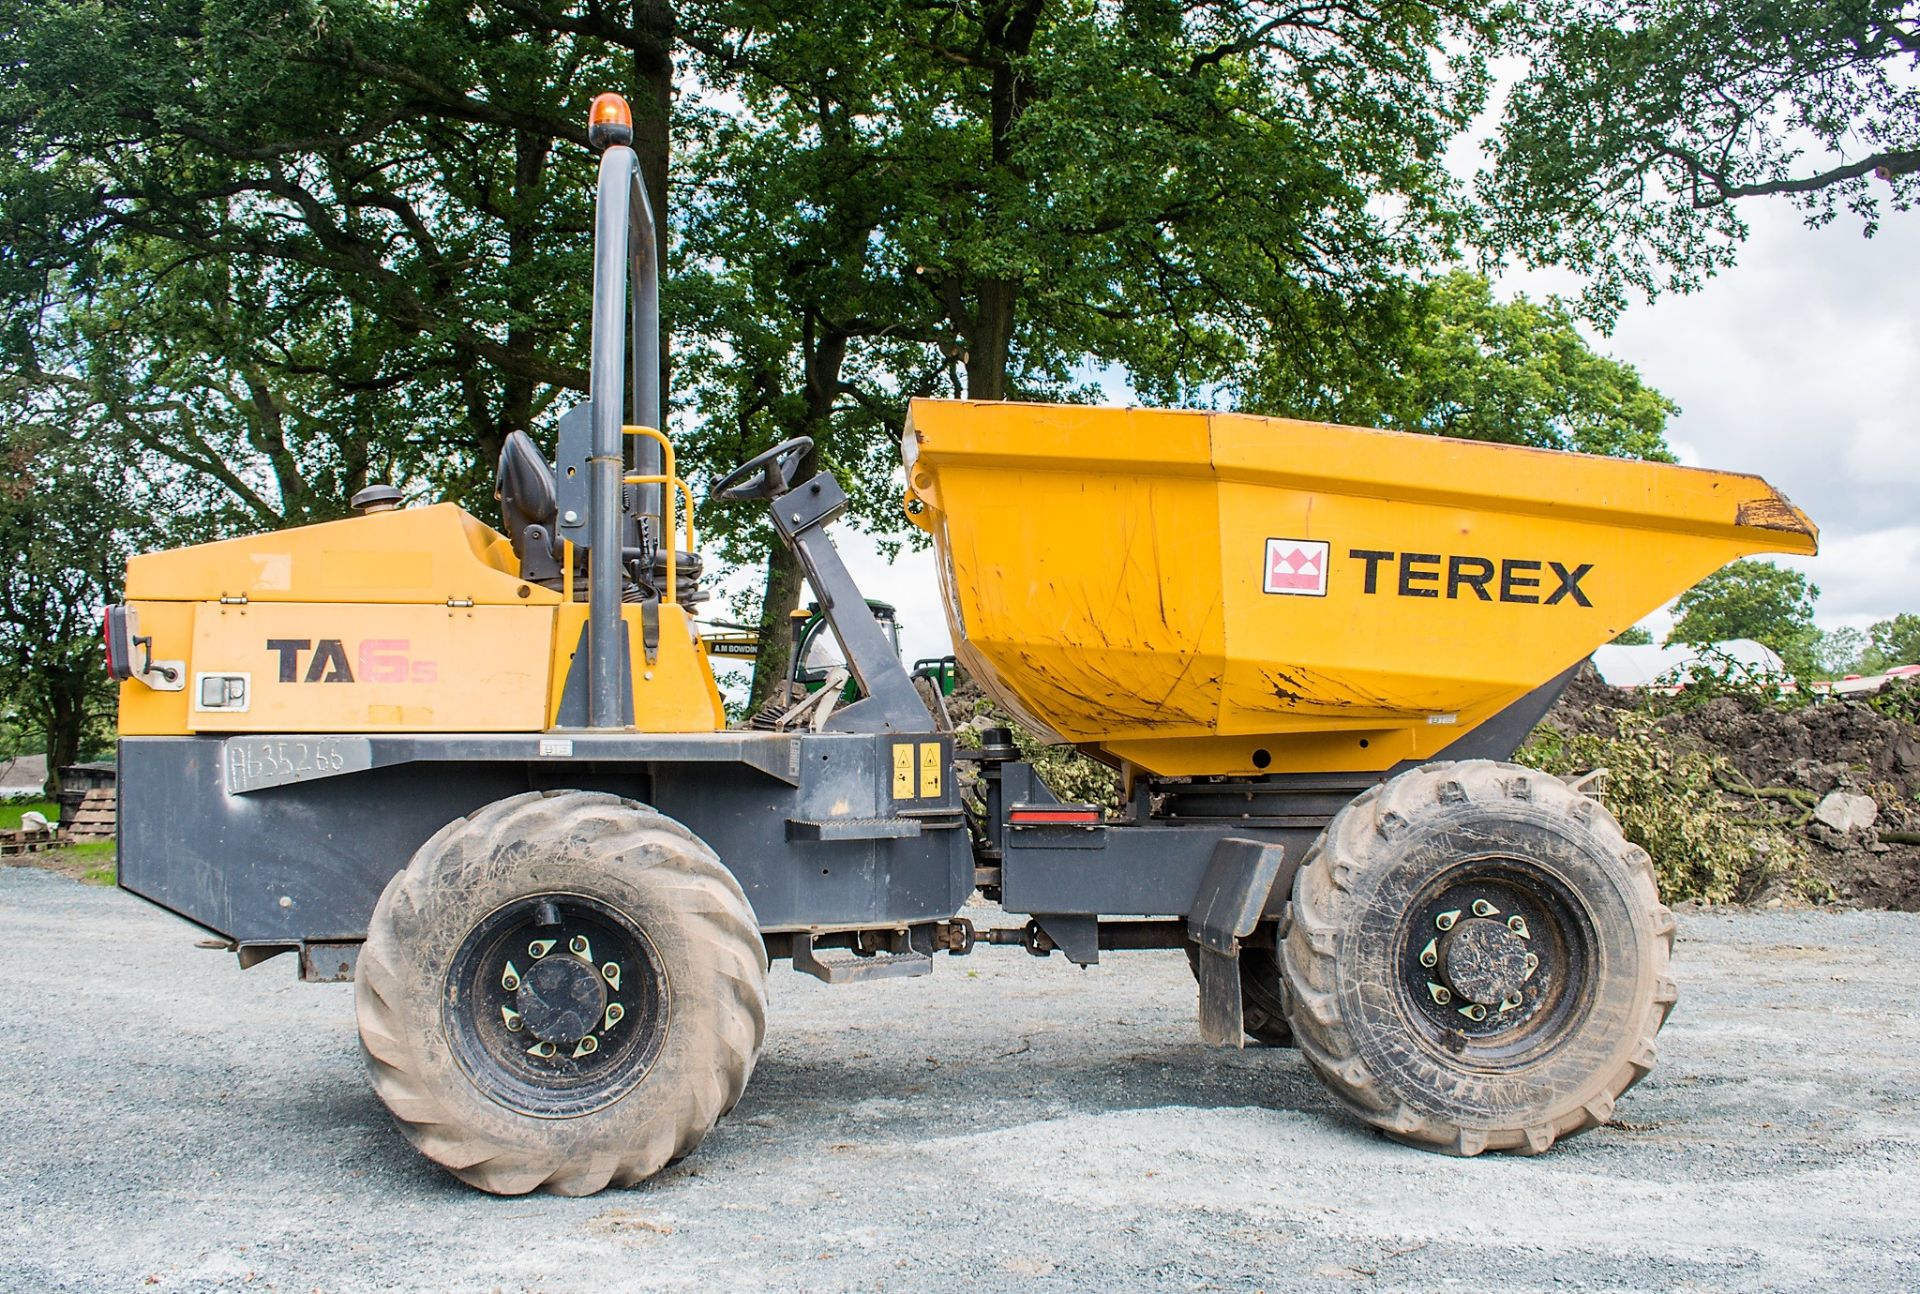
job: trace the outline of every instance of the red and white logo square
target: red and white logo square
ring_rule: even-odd
[[[1265,593],[1313,596],[1326,596],[1329,543],[1321,541],[1269,538],[1266,542],[1266,558],[1264,588]]]

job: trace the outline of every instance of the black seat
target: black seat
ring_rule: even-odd
[[[522,560],[524,574],[529,561],[527,538],[529,529],[538,526],[540,534],[535,543],[534,565],[544,568],[553,559],[558,508],[552,469],[528,434],[516,430],[507,435],[497,464],[495,497],[501,504],[502,520],[516,556]]]
[[[501,505],[502,522],[520,566],[521,579],[557,590],[563,587],[562,544],[557,535],[558,503],[553,470],[528,434],[515,430],[506,437],[497,465],[495,497]],[[623,554],[623,601],[633,601],[659,596],[665,585],[665,554],[656,543],[645,542],[633,517],[623,516],[627,536]],[[675,600],[690,606],[704,599],[703,562],[698,554],[677,553]],[[590,557],[584,553],[574,572],[574,597],[586,596]]]

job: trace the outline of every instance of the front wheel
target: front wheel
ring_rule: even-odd
[[[738,884],[707,846],[670,818],[609,794],[566,791],[525,794],[497,802],[437,833],[388,885],[376,907],[355,978],[361,1042],[373,1086],[413,1145],[466,1183],[499,1195],[542,1189],[573,1196],[640,1181],[693,1149],[742,1093],[764,1038],[766,957],[753,914]]]
[[[1628,842],[1607,810],[1546,774],[1512,765],[1472,761],[1417,767],[1358,797],[1338,814],[1302,863],[1285,919],[1282,956],[1290,1018],[1299,1048],[1336,1097],[1359,1117],[1407,1143],[1467,1156],[1493,1149],[1532,1154],[1608,1120],[1618,1097],[1653,1067],[1655,1037],[1677,996],[1669,971],[1674,919],[1660,903],[1646,853]]]

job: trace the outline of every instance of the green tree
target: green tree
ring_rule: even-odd
[[[895,531],[900,526],[891,459],[908,397],[933,392],[987,399],[1072,396],[1089,360],[1118,368],[1144,397],[1161,402],[1221,399],[1282,413],[1325,409],[1326,394],[1378,363],[1400,330],[1419,273],[1453,254],[1460,225],[1456,192],[1439,157],[1485,97],[1486,11],[1452,2],[1297,11],[1247,3],[1099,5],[1089,0],[1003,0],[975,7],[911,0],[854,4],[736,4],[718,13],[718,33],[692,32],[707,83],[736,95],[748,112],[711,119],[688,164],[687,260],[709,277],[689,294],[711,310],[710,350],[698,361],[705,444],[739,455],[793,433],[814,436],[821,458],[856,479],[862,521]],[[749,516],[712,518],[740,558],[764,551],[768,568],[756,696],[780,676],[786,639],[774,630],[799,592],[790,557]]]
[[[99,457],[77,440],[39,426],[13,424],[0,431],[0,550],[8,576],[0,582],[0,696],[12,697],[26,729],[41,738],[54,784],[60,767],[76,762],[103,730],[110,731],[112,691],[102,664],[101,610],[118,594],[139,487],[121,463]]]
[[[1650,645],[1653,641],[1651,633],[1643,627],[1636,625],[1630,627],[1617,636],[1613,641],[1617,645],[1627,646]]]
[[[1521,295],[1506,303],[1497,301],[1484,277],[1455,271],[1423,289],[1392,362],[1346,395],[1333,415],[1395,429],[1624,457],[1673,461],[1664,439],[1665,421],[1679,410],[1673,402],[1642,382],[1633,366],[1595,352],[1577,329],[1571,308],[1555,297],[1538,304]]]
[[[1863,667],[1876,671],[1901,665],[1920,663],[1920,614],[1902,613],[1874,624],[1868,630],[1868,648],[1863,654]]]
[[[1872,235],[1886,211],[1906,211],[1920,194],[1920,88],[1912,74],[1920,48],[1920,7],[1911,0],[1831,0],[1811,5],[1769,0],[1528,0],[1508,47],[1529,61],[1508,102],[1481,186],[1494,241],[1536,263],[1561,263],[1592,277],[1586,304],[1604,319],[1619,311],[1628,291],[1688,290],[1732,262],[1747,229],[1738,207],[1749,199],[1772,197],[1799,204],[1812,225],[1824,225],[1845,209]]]
[[[1772,648],[1796,676],[1810,676],[1817,670],[1814,653],[1819,634],[1813,623],[1813,610],[1820,591],[1801,574],[1766,560],[1738,560],[1698,583],[1675,602],[1676,621],[1668,637],[1668,643],[1706,644],[1739,638],[1752,639]]]
[[[1869,649],[1868,636],[1860,630],[1850,627],[1841,627],[1833,630],[1820,632],[1816,647],[1816,662],[1821,673],[1829,677],[1839,677],[1862,670],[1862,662]]]
[[[168,486],[173,504],[217,533],[335,516],[354,487],[380,477],[487,512],[491,462],[509,431],[542,431],[584,385],[592,170],[581,118],[590,93],[612,86],[634,93],[642,167],[662,207],[682,461],[698,476],[798,433],[849,483],[857,523],[899,536],[896,442],[913,395],[1083,399],[1090,368],[1116,370],[1143,396],[1655,457],[1667,405],[1623,368],[1584,352],[1557,304],[1497,306],[1477,279],[1428,280],[1473,234],[1443,151],[1486,101],[1486,57],[1508,13],[1454,0],[1293,9],[1249,0],[996,0],[958,7],[942,0],[606,6],[574,0],[124,0],[0,0],[0,348],[38,409]],[[767,569],[762,615],[774,627],[799,596],[799,576],[755,509],[701,510],[726,559]],[[782,671],[786,634],[766,633],[760,688]],[[687,68],[685,101],[673,103],[674,56]]]
[[[361,476],[357,443],[484,509],[491,463],[508,431],[531,429],[563,391],[584,391],[592,160],[585,147],[585,104],[598,88],[634,91],[643,167],[656,195],[666,195],[666,106],[671,102],[671,10],[653,0],[611,9],[537,0],[482,0],[470,5],[333,0],[0,0],[0,341],[7,355],[119,424],[132,411],[162,449],[210,465],[220,458],[194,434],[216,421],[247,454],[227,480],[240,510],[293,522],[339,507],[338,490]],[[68,327],[81,344],[55,360],[48,326]],[[300,439],[316,442],[318,480],[304,480]],[[114,391],[129,355],[141,367],[132,393]]]

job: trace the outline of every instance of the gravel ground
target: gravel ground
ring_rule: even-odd
[[[194,949],[194,930],[129,896],[27,869],[0,872],[0,1290],[554,1291],[670,1288],[897,1289],[1914,1290],[1920,1279],[1920,916],[1876,912],[1684,915],[1677,967],[1683,990],[1654,1075],[1620,1104],[1619,1122],[1534,1159],[1452,1160],[1396,1147],[1339,1116],[1293,1051],[1213,1052],[1198,1045],[1189,975],[1179,953],[1123,953],[1088,971],[985,948],[925,979],[832,989],[776,967],[769,1045],[744,1100],[697,1154],[640,1189],[584,1199],[494,1199],[466,1190],[412,1153],[362,1082],[348,987],[299,985],[285,958],[243,975],[227,955]]]

